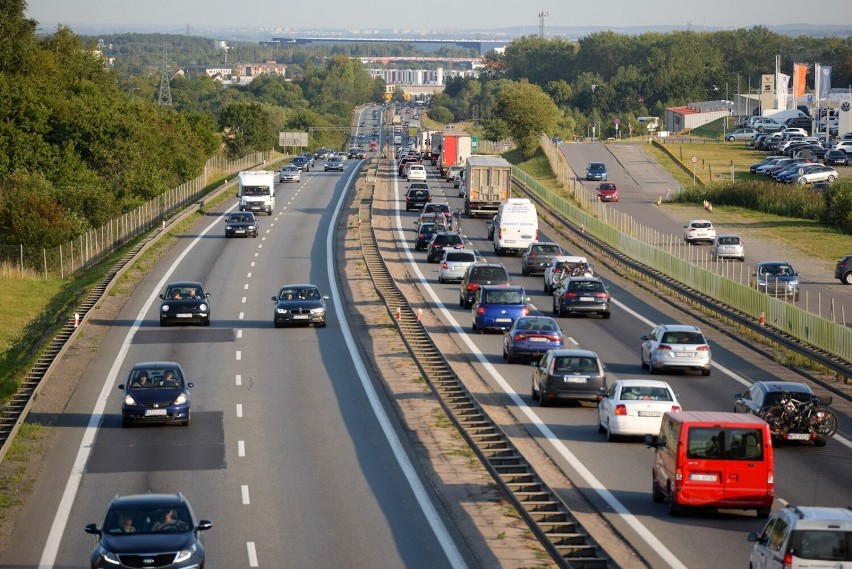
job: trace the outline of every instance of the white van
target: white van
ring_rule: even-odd
[[[792,118],[809,118],[803,111],[796,109],[763,109],[762,115],[773,119],[778,122],[783,123]]]
[[[528,198],[510,198],[500,204],[497,216],[493,238],[493,245],[495,253],[500,256],[510,252],[516,254],[525,250],[532,243],[538,240],[538,221],[536,207]]]
[[[263,170],[251,170],[238,173],[238,191],[236,195],[239,200],[239,211],[265,212],[271,216],[275,206],[275,172]]]

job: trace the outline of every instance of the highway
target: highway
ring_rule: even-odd
[[[539,408],[530,397],[530,372],[524,365],[504,363],[501,356],[502,334],[472,335],[470,311],[458,307],[458,284],[438,284],[434,265],[426,264],[424,253],[413,253],[411,223],[415,215],[402,210],[397,231],[407,237],[413,260],[424,280],[420,284],[425,299],[430,300],[447,326],[466,337],[456,340],[460,346],[476,346],[469,356],[495,392],[504,394],[502,401],[556,463],[653,567],[729,567],[745,565],[750,547],[745,534],[763,527],[753,511],[697,512],[676,518],[669,517],[664,505],[652,503],[650,492],[653,454],[637,439],[609,443],[597,432],[595,405]],[[685,409],[731,411],[735,393],[742,392],[752,381],[774,379],[801,380],[796,374],[661,301],[643,293],[621,277],[600,266],[599,270],[616,302],[611,320],[578,317],[560,319],[567,338],[566,345],[596,350],[605,362],[612,378],[648,377],[639,364],[639,338],[658,322],[696,323],[710,339],[715,364],[711,376],[669,374],[653,376],[671,383]],[[852,443],[840,434],[823,449],[808,445],[781,444],[776,450],[777,497],[796,504],[841,505],[852,500]],[[542,292],[542,277],[521,277],[520,257],[497,257],[486,237],[486,220],[464,220],[462,229],[470,246],[490,262],[503,262],[509,270],[513,284],[524,285],[538,312],[550,314],[551,299]],[[448,183],[429,181],[455,210],[463,206],[455,190]],[[848,403],[838,402],[841,419],[841,433],[852,433]],[[630,177],[618,164],[608,163],[617,179]],[[399,181],[396,190],[399,200],[404,194],[405,181]],[[541,240],[553,240],[554,233],[545,227]]]

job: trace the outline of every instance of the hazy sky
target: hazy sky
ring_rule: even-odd
[[[298,31],[302,29],[369,29],[422,30],[488,29],[527,25],[532,33],[538,32],[538,12],[548,12],[545,23],[550,26],[596,26],[617,27],[660,25],[691,26],[696,31],[705,26],[734,28],[795,23],[824,24],[852,24],[852,0],[821,0],[815,3],[804,3],[799,0],[645,0],[607,0],[595,2],[544,0],[528,3],[524,0],[432,0],[410,3],[388,3],[359,0],[280,1],[274,0],[28,0],[27,16],[42,23],[85,24],[154,25],[162,32],[183,32],[187,24],[200,27],[259,27],[283,31]]]

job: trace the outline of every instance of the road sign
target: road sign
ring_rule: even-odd
[[[617,127],[620,123],[620,119],[619,118],[615,118],[613,122]]]
[[[694,163],[697,163],[698,160],[696,156],[692,156],[691,160],[693,164]]]
[[[473,151],[477,151],[478,149],[478,137],[472,135],[471,140],[471,150]]]

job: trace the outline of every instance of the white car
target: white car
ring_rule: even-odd
[[[419,164],[412,164],[407,167],[407,174],[406,176],[409,181],[424,181],[427,179],[427,175],[425,167]]]
[[[728,234],[724,235],[717,235],[712,244],[710,252],[711,256],[717,259],[727,258],[728,259],[735,259],[744,262],[744,241],[737,235]]]
[[[581,276],[590,277],[595,275],[592,267],[584,256],[576,256],[560,255],[552,258],[549,266],[545,269],[544,276],[544,292],[551,295],[558,287],[559,276],[562,272],[564,266],[569,264],[569,269],[574,269],[576,266],[581,268],[578,272],[577,276]]]
[[[822,165],[813,165],[804,170],[798,178],[795,178],[798,184],[802,185],[819,182],[832,182],[839,176],[839,172],[835,169],[831,167]]]
[[[712,243],[716,236],[716,231],[711,221],[704,219],[696,219],[688,222],[684,227],[684,240],[687,244],[691,244],[703,241]]]
[[[681,412],[681,407],[671,386],[667,382],[647,379],[623,379],[615,382],[608,387],[603,398],[599,401],[598,412],[598,431],[607,435],[607,441],[611,441],[618,436],[643,436],[647,434],[659,435],[663,415],[668,411]]]

